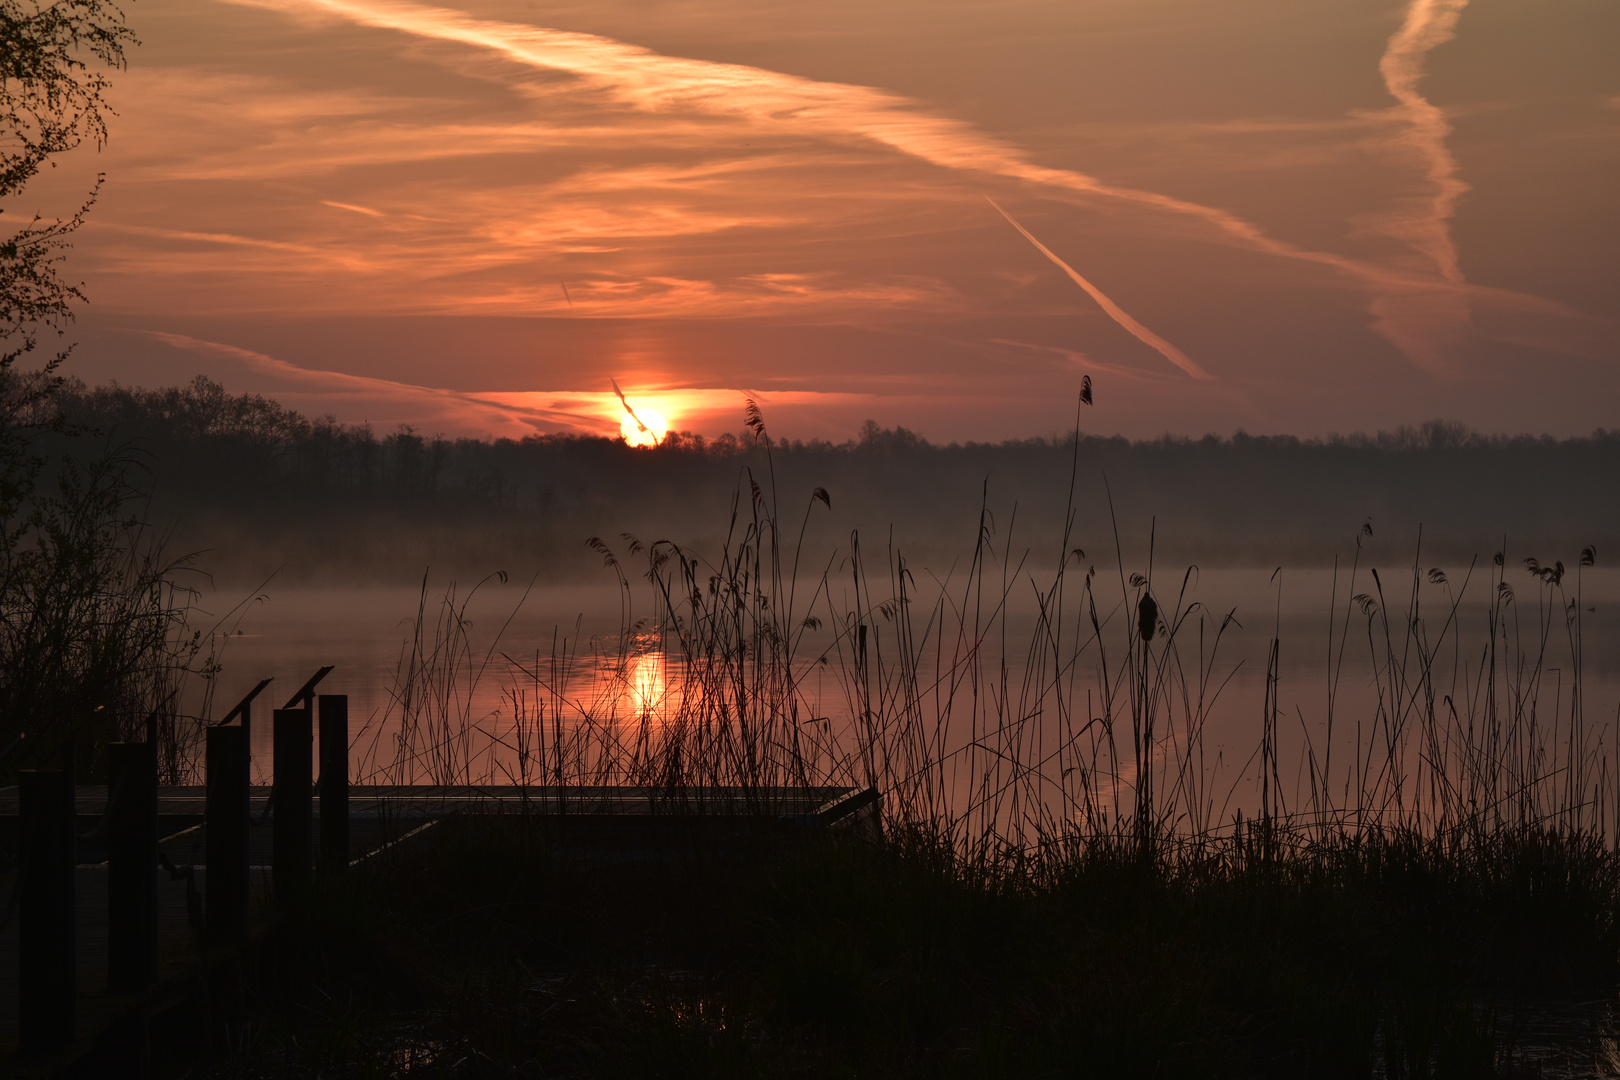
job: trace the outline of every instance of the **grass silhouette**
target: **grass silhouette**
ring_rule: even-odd
[[[1403,1077],[1572,1075],[1601,1066],[1612,1018],[1599,1005],[1620,979],[1614,728],[1587,720],[1582,689],[1582,572],[1597,560],[1589,548],[1568,569],[1506,556],[1453,577],[1417,558],[1398,587],[1363,561],[1361,539],[1335,581],[1323,722],[1292,765],[1283,752],[1281,603],[1268,654],[1258,744],[1244,766],[1223,772],[1206,728],[1231,679],[1220,646],[1234,619],[1196,600],[1196,572],[1155,573],[1152,530],[1137,574],[1117,540],[1118,581],[1101,576],[1071,539],[1083,507],[1070,504],[1058,556],[1042,570],[986,508],[962,570],[932,578],[892,547],[872,561],[857,534],[828,554],[806,540],[833,497],[818,487],[783,519],[763,417],[749,413],[765,469],[742,466],[725,541],[709,558],[669,541],[590,541],[623,594],[622,633],[587,657],[576,633],[529,660],[471,643],[464,598],[424,605],[393,698],[399,720],[369,760],[379,777],[518,784],[544,809],[573,787],[614,783],[719,790],[764,808],[779,785],[872,786],[883,792],[882,836],[774,827],[718,845],[673,844],[626,861],[571,844],[546,815],[494,812],[455,819],[326,899],[310,934],[260,960],[257,1042],[215,1063],[220,1074],[452,1073],[546,1076],[1246,1076]],[[508,677],[502,724],[470,710],[476,681]],[[1372,706],[1344,716],[1343,683],[1363,653]],[[629,692],[647,656],[668,664],[661,696]],[[1463,620],[1484,619],[1480,651],[1463,655]],[[1538,1033],[1554,1022],[1577,1024],[1552,1050]],[[1555,643],[1577,660],[1557,682]]]

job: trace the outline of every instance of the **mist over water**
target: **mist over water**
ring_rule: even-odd
[[[1279,640],[1278,693],[1280,770],[1288,804],[1302,805],[1309,780],[1308,751],[1321,763],[1326,755],[1329,694],[1334,689],[1336,775],[1379,721],[1379,695],[1369,634],[1383,635],[1382,621],[1365,615],[1352,596],[1377,593],[1369,567],[1362,565],[1352,586],[1348,568],[1275,571],[1251,568],[1195,569],[1159,566],[1151,587],[1164,606],[1201,604],[1212,617],[1202,641],[1192,633],[1177,642],[1184,662],[1207,666],[1205,762],[1227,811],[1255,810],[1254,784],[1265,709],[1268,654],[1274,634]],[[597,583],[562,585],[486,580],[464,606],[472,655],[490,662],[476,685],[461,687],[477,730],[470,777],[484,783],[507,783],[517,776],[512,690],[552,676],[549,660],[559,650],[575,656],[561,690],[583,708],[627,726],[673,711],[683,673],[678,652],[665,652],[645,630],[626,641],[622,627],[645,622],[653,608],[645,581],[627,594],[606,570]],[[418,616],[438,617],[444,586],[432,585],[429,592],[410,587],[269,587],[247,606],[226,646],[217,703],[226,707],[262,676],[277,677],[266,699],[289,693],[320,665],[336,666],[320,690],[348,694],[355,735],[350,758],[357,777],[373,777],[390,762],[398,730],[397,683]],[[1437,682],[1476,695],[1487,640],[1488,576],[1483,567],[1447,566],[1445,587],[1429,580],[1426,566],[1416,588],[1431,641],[1443,634]],[[1588,567],[1581,578],[1582,705],[1589,739],[1613,744],[1620,701],[1620,570]],[[1574,670],[1571,632],[1558,617],[1544,624],[1536,610],[1538,582],[1511,567],[1506,577],[1519,596],[1503,639],[1542,663],[1536,707],[1545,725],[1569,723]],[[825,625],[801,639],[796,655],[805,714],[846,728],[852,718],[846,671],[815,663],[819,654],[837,647],[833,628]],[[1005,629],[986,640],[983,661],[991,680],[1014,696],[1027,677],[1038,612],[1028,588],[1012,590]],[[1408,603],[1414,588],[1411,567],[1378,567],[1391,617]],[[1096,715],[1103,711],[1097,665],[1092,648],[1068,679]],[[254,730],[255,782],[270,780],[270,725],[259,721]],[[1117,567],[1098,573],[1098,598],[1120,594]],[[226,609],[242,599],[224,588],[203,599],[203,609]],[[1128,608],[1098,611],[1106,629],[1117,629]],[[873,649],[892,647],[875,619]],[[801,598],[815,594],[819,581],[804,580],[797,591]],[[931,663],[937,642],[923,642],[923,660]],[[1215,642],[1213,632],[1230,612],[1234,619]],[[1064,627],[1059,636],[1090,633],[1079,624]],[[1454,624],[1449,604],[1460,589]]]
[[[70,385],[59,397],[70,421],[137,446],[151,491],[150,513],[207,584],[191,626],[227,633],[213,703],[194,702],[193,714],[220,714],[262,676],[276,675],[284,697],[321,664],[338,668],[322,689],[351,695],[356,776],[401,782],[533,780],[532,740],[581,732],[572,781],[644,782],[684,756],[685,725],[765,723],[768,732],[739,730],[751,770],[862,785],[907,784],[946,815],[961,784],[1007,786],[968,774],[968,760],[1018,761],[1014,787],[1061,821],[1079,797],[1098,815],[1147,761],[1196,786],[1203,821],[1248,806],[1261,771],[1271,800],[1298,807],[1302,784],[1369,796],[1363,758],[1376,735],[1396,772],[1409,743],[1418,756],[1488,753],[1472,742],[1481,717],[1539,745],[1574,723],[1562,751],[1583,763],[1612,742],[1616,709],[1613,551],[1620,550],[1620,505],[1594,496],[1593,477],[1620,475],[1620,435],[1602,430],[1580,440],[1483,436],[1451,423],[1318,441],[1245,435],[1136,442],[1075,433],[993,444],[934,445],[912,432],[869,424],[846,443],[774,440],[767,417],[750,408],[742,435],[708,439],[677,432],[649,449],[586,436],[450,440],[311,420],[268,400],[203,381],[161,392]],[[1156,599],[1165,631],[1144,652],[1136,608],[1146,594]],[[1521,739],[1511,769],[1544,776]],[[267,775],[268,725],[258,724],[259,777]],[[1152,689],[1120,667],[1147,661]],[[1073,776],[1109,789],[1066,790]]]
[[[846,442],[765,440],[750,430],[712,440],[675,432],[658,448],[636,449],[606,438],[445,439],[403,428],[388,434],[304,416],[257,395],[234,395],[203,379],[187,387],[153,391],[71,385],[57,398],[68,419],[138,456],[153,521],[170,531],[169,554],[199,552],[198,568],[248,594],[258,583],[392,586],[418,583],[426,569],[439,581],[474,582],[497,570],[553,584],[598,581],[600,558],[585,547],[587,538],[667,540],[707,558],[749,517],[753,490],[801,555],[800,574],[857,535],[864,552],[896,551],[941,575],[971,552],[983,526],[999,551],[1032,551],[1032,565],[1051,564],[1061,549],[1079,548],[1099,567],[1122,543],[1128,568],[1146,570],[1150,548],[1161,565],[1327,567],[1360,549],[1383,566],[1463,564],[1495,554],[1571,563],[1588,544],[1604,559],[1620,549],[1620,503],[1596,496],[1603,477],[1620,477],[1620,433],[1601,431],[1580,439],[1484,436],[1452,423],[1317,441],[1243,434],[1135,442],[1072,431],[1001,443],[933,444],[912,431],[869,423]]]

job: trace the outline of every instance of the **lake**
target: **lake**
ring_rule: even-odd
[[[1591,567],[1567,572],[1556,589],[1517,567],[1506,568],[1509,602],[1486,567],[1464,568],[1380,568],[1378,573],[1323,570],[1217,569],[1183,577],[1159,570],[1150,586],[1169,620],[1193,603],[1200,605],[1172,637],[1176,662],[1164,663],[1168,625],[1150,646],[1150,694],[1157,716],[1151,757],[1174,778],[1192,753],[1213,818],[1259,808],[1261,768],[1272,775],[1268,798],[1303,808],[1315,776],[1337,789],[1367,783],[1375,738],[1417,739],[1412,753],[1431,758],[1478,753],[1449,741],[1490,710],[1528,722],[1547,753],[1568,755],[1571,723],[1583,748],[1571,758],[1613,776],[1617,712],[1620,708],[1620,571]],[[934,796],[962,806],[989,789],[980,750],[1068,777],[1107,726],[1083,720],[1116,718],[1109,782],[1131,788],[1136,767],[1127,750],[1132,677],[1120,674],[1136,615],[1136,589],[1112,567],[1097,572],[1095,598],[1102,651],[1078,575],[1066,580],[1062,626],[1038,636],[1041,606],[1028,575],[991,572],[970,588],[961,574],[944,590],[924,571],[910,575],[908,645],[901,647],[901,622],[869,580],[859,599],[850,583],[800,581],[793,610],[795,692],[802,724],[821,724],[826,767],[865,782],[850,731],[861,717],[881,716],[937,736],[929,752],[909,751],[907,775],[929,759],[952,761]],[[534,712],[541,698],[551,701],[550,723],[660,726],[695,700],[684,657],[648,620],[656,614],[644,580],[627,595],[610,574],[599,583],[533,586],[495,580],[454,593],[465,635],[451,635],[461,659],[409,693],[415,714],[472,729],[453,765],[469,779],[504,783],[531,767]],[[380,588],[265,588],[219,625],[223,667],[211,713],[219,716],[261,677],[275,676],[257,715],[264,718],[322,664],[335,667],[319,690],[350,695],[353,772],[369,778],[394,759],[407,696],[402,683],[420,615],[425,653],[432,653],[447,585]],[[194,625],[207,627],[247,596],[225,589],[202,596]],[[1075,794],[1062,776],[1032,786],[1061,816],[1075,811]],[[1498,597],[1497,676],[1488,687],[1478,676],[1487,654],[1492,596]],[[1454,734],[1389,731],[1419,714],[1451,717]],[[256,781],[270,777],[270,725],[260,720],[253,737]],[[1421,620],[1409,635],[1406,614],[1415,595]],[[803,624],[808,595],[820,626]],[[856,654],[870,627],[866,667]]]

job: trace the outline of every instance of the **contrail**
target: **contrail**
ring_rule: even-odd
[[[946,169],[998,176],[1078,197],[1112,199],[1200,223],[1231,245],[1336,271],[1354,281],[1368,293],[1373,330],[1393,343],[1412,363],[1436,375],[1450,372],[1453,343],[1472,329],[1468,306],[1475,297],[1520,305],[1548,306],[1542,298],[1469,284],[1460,271],[1448,223],[1465,187],[1443,139],[1450,130],[1443,113],[1418,93],[1427,52],[1451,38],[1467,0],[1407,0],[1403,24],[1389,40],[1379,65],[1385,86],[1398,103],[1390,115],[1406,122],[1399,137],[1423,159],[1433,193],[1385,218],[1385,230],[1424,256],[1424,260],[1378,261],[1298,246],[1227,210],[1156,192],[1114,185],[1086,173],[1038,164],[1024,151],[961,121],[932,113],[916,101],[872,87],[818,81],[764,69],[667,55],[611,38],[488,19],[409,0],[221,0],[230,3],[285,12],[318,12],[366,26],[487,50],[527,67],[566,73],[604,99],[652,116],[689,111],[835,139],[864,139]],[[218,242],[256,243],[238,238]]]
[[[1174,365],[1196,380],[1212,380],[1212,376],[1179,349],[1154,333],[1125,312],[1102,292],[1038,240],[994,200],[986,196],[991,205],[1047,258],[1067,273],[1070,278],[1092,297],[1103,310],[1119,325],[1145,344],[1156,350]]]
[[[626,411],[635,422],[641,432],[651,434],[650,430],[641,420],[630,405],[615,379],[609,378],[615,393]]]
[[[1304,249],[1273,237],[1229,211],[1154,192],[1116,186],[1084,173],[1035,164],[1020,150],[959,121],[928,113],[909,99],[869,87],[817,81],[757,68],[670,56],[610,38],[478,18],[459,11],[400,0],[224,0],[229,3],[287,11],[302,9],[327,12],[350,22],[490,50],[530,67],[566,72],[632,108],[655,115],[687,109],[839,137],[861,137],[947,169],[985,173],[1083,195],[1110,198],[1201,221],[1236,246],[1331,268],[1358,280],[1373,296],[1377,329],[1423,367],[1434,363],[1425,348],[1412,346],[1434,323],[1456,327],[1457,302],[1445,295],[1467,287],[1447,278],[1327,252]],[[1413,0],[1412,33],[1399,32],[1386,53],[1388,86],[1406,88],[1403,65],[1421,65],[1422,52],[1447,36],[1463,0]]]
[[[511,404],[480,397],[473,394],[333,371],[303,368],[269,355],[226,344],[163,331],[136,331],[173,347],[196,351],[212,352],[233,358],[252,370],[294,382],[306,392],[333,395],[375,396],[388,399],[458,406],[483,418],[487,425],[489,418],[518,421],[540,431],[549,423],[578,427],[593,420],[590,414],[563,409]]]
[[[1455,27],[1468,0],[1412,0],[1400,29],[1390,39],[1378,66],[1387,90],[1399,103],[1398,110],[1408,125],[1406,141],[1422,159],[1427,177],[1435,190],[1424,211],[1392,222],[1390,231],[1432,260],[1441,277],[1452,284],[1464,281],[1449,225],[1458,200],[1469,186],[1457,177],[1457,162],[1444,142],[1451,129],[1442,111],[1425,98],[1417,87],[1424,74],[1426,53],[1455,37]]]

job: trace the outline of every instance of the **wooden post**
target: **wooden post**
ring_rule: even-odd
[[[110,989],[122,992],[140,992],[156,982],[157,973],[156,877],[158,854],[158,829],[155,743],[109,743],[108,872],[108,977]]]
[[[21,1047],[28,1053],[57,1050],[75,1040],[75,814],[75,792],[71,773],[54,770],[27,770],[19,772],[22,855],[19,906],[19,1027]]]
[[[227,726],[232,720],[239,719],[251,760],[252,702],[274,679],[264,678],[244,696],[234,708],[218,721],[217,726]]]
[[[346,695],[319,695],[318,700],[320,743],[320,869],[324,876],[340,875],[347,868],[349,853],[349,820],[348,755],[349,749],[348,704]]]
[[[298,905],[308,893],[311,873],[311,849],[313,725],[310,709],[277,709],[273,713],[273,830],[272,885],[276,907],[284,909]]]
[[[251,696],[240,705],[239,720],[247,763],[248,784],[251,788],[252,726]]]
[[[205,856],[207,872],[205,882],[205,930],[210,947],[229,948],[245,944],[249,930],[250,868],[249,844],[250,826],[249,729],[244,726],[213,727],[206,731],[206,755]]]

